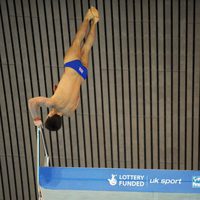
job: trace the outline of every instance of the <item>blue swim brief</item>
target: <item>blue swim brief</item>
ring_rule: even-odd
[[[74,60],[69,62],[68,62],[64,64],[64,67],[69,67],[75,70],[78,74],[82,76],[84,80],[87,79],[88,75],[88,69],[84,66],[83,65],[80,60]]]

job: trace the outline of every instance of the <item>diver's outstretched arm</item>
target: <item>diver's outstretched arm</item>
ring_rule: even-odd
[[[52,100],[50,99],[52,98],[40,97],[37,97],[29,99],[28,103],[29,109],[31,113],[31,115],[34,120],[34,123],[37,127],[41,122],[41,118],[39,114],[39,110],[40,106],[43,106],[44,105],[48,107],[52,107],[54,105]]]

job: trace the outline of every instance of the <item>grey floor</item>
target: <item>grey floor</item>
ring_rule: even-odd
[[[84,199],[91,200],[95,199],[96,200],[107,200],[105,199],[114,200],[122,200],[120,199],[127,200],[132,200],[130,199],[139,200],[189,200],[199,200],[200,198],[200,194],[187,194],[167,193],[151,193],[131,192],[106,192],[92,191],[59,191],[42,189],[44,200],[79,200]]]

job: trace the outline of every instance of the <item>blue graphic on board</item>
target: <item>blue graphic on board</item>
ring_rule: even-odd
[[[192,187],[195,188],[200,188],[200,176],[193,176],[192,181]]]
[[[124,169],[84,168],[62,168],[40,167],[40,183],[41,187],[48,189],[59,190],[80,190],[103,191],[113,191],[146,192],[154,192],[177,193],[200,193],[200,171],[192,171],[170,170],[146,170]]]

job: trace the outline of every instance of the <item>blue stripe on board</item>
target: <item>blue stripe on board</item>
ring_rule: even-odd
[[[177,193],[200,193],[200,171],[192,171],[170,170],[146,170],[128,169],[90,168],[62,168],[40,167],[40,186],[47,189],[58,190],[80,190],[103,191],[114,191],[145,192],[154,192]]]

